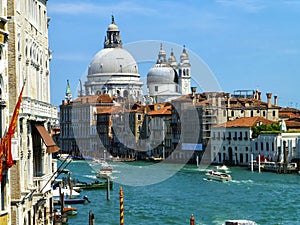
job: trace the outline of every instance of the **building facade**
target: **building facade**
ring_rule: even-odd
[[[10,197],[10,203],[11,209],[8,224],[16,225],[31,224],[52,224],[52,216],[53,206],[51,182],[49,181],[54,171],[55,165],[52,159],[52,153],[59,150],[50,135],[51,124],[57,123],[57,108],[50,104],[50,74],[49,65],[51,56],[48,43],[48,22],[46,0],[33,0],[19,1],[7,0],[7,14],[9,18],[7,26],[9,34],[8,47],[8,92],[9,96],[7,103],[9,110],[9,116],[11,117],[16,105],[17,100],[23,86],[24,88],[21,107],[16,131],[13,137],[12,143],[13,157],[15,165],[10,168],[8,176],[10,183],[11,190]]]
[[[7,2],[8,1],[4,0],[0,2],[0,137],[3,138],[6,127],[7,129],[9,119],[8,114],[8,103],[7,105],[8,97],[8,35],[9,37],[8,28],[7,6]],[[0,224],[11,224],[10,215],[10,187],[9,172],[5,170],[2,165],[1,171],[2,177],[0,184],[0,190],[1,188],[0,197]],[[2,159],[3,150],[0,150],[1,158]]]
[[[190,93],[191,73],[191,65],[189,61],[189,57],[184,46],[181,56],[180,54],[180,61],[181,62],[177,63],[176,58],[172,50],[169,59],[167,59],[166,53],[161,43],[156,64],[150,69],[147,75],[147,83],[148,95],[153,99],[154,103],[158,103],[166,101],[170,101],[179,97],[182,95],[186,95]]]

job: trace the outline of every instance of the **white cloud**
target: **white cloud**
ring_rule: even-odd
[[[249,13],[256,13],[260,11],[266,7],[263,4],[262,6],[262,1],[252,0],[216,0],[216,2],[223,6],[228,7],[232,7],[237,8]]]
[[[280,52],[287,55],[299,55],[300,51],[297,49],[284,49]]]
[[[99,1],[98,3],[89,3],[79,2],[65,3],[60,1],[59,3],[54,3],[50,1],[48,5],[48,12],[51,14],[62,14],[77,15],[96,14],[100,15],[104,13],[106,14],[107,12],[116,13],[128,13],[132,12],[140,14],[148,14],[153,13],[156,11],[155,10],[144,7],[138,4],[136,4],[132,2],[122,2],[110,4],[103,4],[103,3]]]

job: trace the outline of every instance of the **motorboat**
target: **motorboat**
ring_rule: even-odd
[[[97,178],[108,179],[106,178],[110,177],[113,171],[113,167],[110,165],[106,165],[102,167],[96,175]]]
[[[78,204],[83,204],[90,203],[90,201],[87,196],[84,196],[81,200],[80,198],[72,199],[64,199],[64,204],[71,204],[69,205]],[[61,205],[61,201],[58,199],[54,199],[54,205]]]
[[[94,180],[96,181],[90,182],[91,183],[85,182],[77,181],[74,188],[85,189],[104,189],[104,188],[106,189],[108,184],[107,181],[103,181],[101,182],[98,180]],[[109,182],[110,188],[111,190],[113,186],[113,182],[111,181]]]
[[[219,172],[226,173],[230,173],[230,169],[225,165],[221,165],[223,166],[215,166],[214,170],[218,171]]]
[[[208,180],[212,180],[222,182],[227,182],[232,180],[232,179],[231,175],[217,171],[213,170],[211,170],[205,174],[207,179]]]
[[[224,225],[257,225],[257,223],[253,221],[249,220],[226,220]]]
[[[69,188],[64,187],[62,188],[61,189],[61,193],[63,193],[65,198],[70,198],[71,195],[71,197],[74,196],[78,196],[81,194],[74,190],[71,191]],[[60,193],[59,188],[57,188],[53,190],[53,197],[56,198],[60,198]]]
[[[72,215],[77,215],[77,208],[73,207],[70,205],[66,206],[68,207],[63,208],[63,213],[66,213],[67,215],[74,216]]]

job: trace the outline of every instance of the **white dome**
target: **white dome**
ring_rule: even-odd
[[[147,84],[156,83],[173,84],[177,84],[178,82],[178,76],[176,71],[170,66],[166,64],[156,64],[150,69],[147,75]]]
[[[119,73],[117,74],[123,73],[138,74],[138,67],[136,62],[132,55],[127,51],[125,49],[119,48],[105,48],[97,53],[94,57],[89,66],[88,71],[88,75],[106,73]]]
[[[119,31],[119,29],[117,25],[113,23],[109,25],[107,31]]]

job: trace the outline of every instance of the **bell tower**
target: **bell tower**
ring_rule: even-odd
[[[183,46],[183,51],[181,55],[180,56],[180,62],[178,65],[179,81],[179,85],[181,90],[181,94],[186,95],[190,93],[190,88],[191,72],[190,74],[191,65],[189,61],[189,57],[186,51],[185,46]]]

